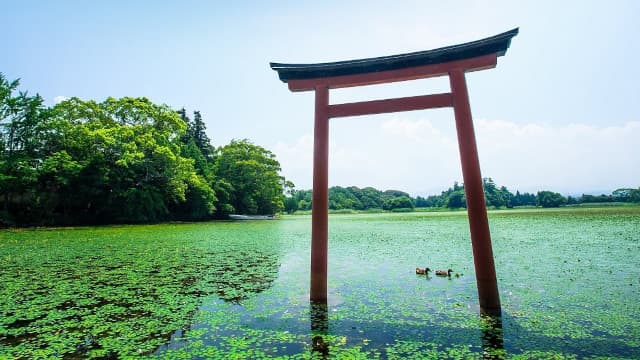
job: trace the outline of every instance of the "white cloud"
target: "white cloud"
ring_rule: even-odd
[[[640,186],[640,151],[637,145],[637,140],[640,135],[640,122],[636,121],[624,123],[623,125],[602,127],[583,124],[556,125],[548,124],[517,124],[512,122],[497,120],[479,120],[477,124],[477,135],[483,173],[493,177],[499,183],[509,184],[513,188],[519,188],[533,191],[545,188],[568,193],[599,191],[610,191],[620,186]]]
[[[298,188],[311,188],[311,174],[313,155],[313,135],[306,134],[298,138],[294,144],[288,144],[284,142],[279,142],[274,146],[273,151],[281,165],[283,170],[283,175],[294,182]]]
[[[57,104],[64,101],[69,99],[69,98],[65,96],[59,95],[60,96],[55,96],[54,99],[53,98],[55,104]]]
[[[566,125],[519,123],[501,120],[480,120],[475,121],[478,146],[483,176],[490,176],[500,185],[504,185],[512,190],[533,191],[548,189],[568,194],[585,192],[608,191],[624,186],[640,187],[640,151],[636,143],[640,135],[640,122],[634,121],[617,126],[602,127],[583,124]],[[332,126],[330,150],[330,185],[352,185],[404,190],[414,194],[432,194],[447,188],[454,181],[462,181],[456,136],[451,125],[426,119],[410,120],[397,117],[367,125],[356,124]],[[283,173],[300,188],[311,188],[313,136],[307,133],[291,144],[278,143],[274,150],[283,167]]]

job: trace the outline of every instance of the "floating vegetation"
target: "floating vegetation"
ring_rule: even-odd
[[[147,354],[169,341],[172,332],[189,326],[191,316],[195,313],[204,297],[211,296],[236,303],[269,287],[277,275],[279,257],[269,246],[260,246],[248,237],[233,237],[227,232],[226,239],[206,225],[161,225],[121,227],[89,228],[61,230],[23,230],[1,232],[0,257],[5,260],[0,268],[0,354],[23,358],[72,356],[101,357]]]
[[[41,230],[0,231],[0,358],[66,357],[101,358],[139,356],[169,358],[281,358],[296,359],[325,358],[370,359],[513,358],[517,359],[562,358],[640,358],[640,267],[640,207],[510,211],[490,212],[490,221],[503,310],[502,317],[480,317],[467,220],[464,213],[417,213],[342,215],[330,218],[329,299],[327,304],[308,303],[309,217],[293,216],[274,222],[184,224]],[[451,268],[463,276],[439,277],[414,274],[414,267]]]

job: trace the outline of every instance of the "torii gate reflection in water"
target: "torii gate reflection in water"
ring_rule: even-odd
[[[453,107],[455,118],[467,205],[480,308],[483,313],[500,314],[500,302],[476,143],[465,77],[466,72],[495,68],[498,56],[505,55],[512,39],[518,32],[517,28],[510,31],[477,41],[431,50],[406,54],[348,61],[314,64],[293,64],[271,63],[271,68],[277,71],[280,79],[287,84],[291,91],[315,91],[314,158],[313,179],[310,301],[326,303],[327,297],[328,211],[328,160],[329,122],[330,118],[448,107]],[[449,76],[451,90],[447,93],[339,104],[329,104],[329,89],[343,88],[444,76]]]

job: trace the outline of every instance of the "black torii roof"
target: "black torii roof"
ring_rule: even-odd
[[[503,56],[508,48],[513,37],[518,34],[519,29],[516,28],[506,32],[476,41],[429,50],[404,54],[362,59],[335,62],[311,64],[296,64],[270,63],[271,68],[278,72],[280,80],[286,83],[290,80],[309,79],[369,73],[390,70],[394,70],[419,66],[435,64],[467,59],[495,53],[499,56]]]

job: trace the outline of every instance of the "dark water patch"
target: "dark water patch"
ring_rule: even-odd
[[[41,315],[39,316],[34,318],[28,319],[16,319],[12,322],[8,323],[6,325],[8,329],[18,329],[27,327],[33,323],[45,317],[45,315]]]
[[[33,332],[24,332],[19,334],[13,335],[15,334],[6,334],[0,335],[0,344],[7,346],[15,346],[20,344],[37,338],[38,334]]]

